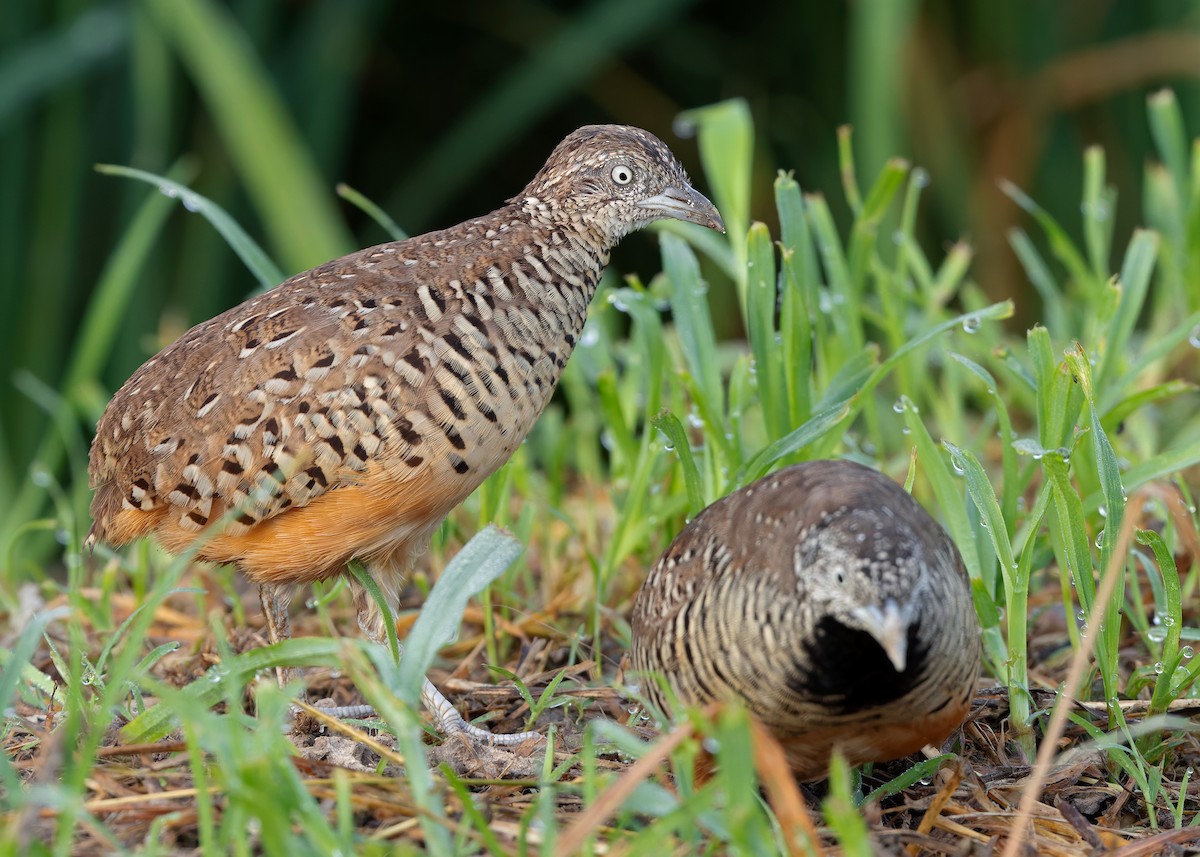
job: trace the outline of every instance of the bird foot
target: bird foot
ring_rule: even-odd
[[[534,731],[504,734],[498,734],[467,722],[446,698],[426,678],[422,693],[422,702],[433,715],[437,732],[447,739],[460,736],[469,742],[495,746],[515,746],[531,740],[543,740],[544,736]],[[316,704],[316,708],[324,715],[341,720],[366,718],[378,716],[374,708],[367,704],[339,706]],[[303,709],[296,708],[296,714]]]
[[[433,715],[438,732],[447,737],[460,735],[474,742],[495,746],[513,746],[532,740],[545,740],[539,732],[529,731],[507,734],[496,734],[467,722],[442,693],[426,678],[423,685],[421,698],[424,705]]]

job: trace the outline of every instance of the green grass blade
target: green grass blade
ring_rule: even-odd
[[[1096,388],[1103,392],[1103,402],[1110,406],[1121,395],[1123,385],[1114,382],[1120,364],[1125,361],[1128,343],[1144,304],[1159,250],[1158,234],[1144,230],[1135,230],[1127,249],[1121,271],[1119,305],[1108,326],[1107,340],[1096,376]]]
[[[178,199],[187,210],[199,213],[212,225],[255,277],[263,289],[268,289],[285,280],[284,274],[261,248],[225,210],[202,195],[171,179],[136,169],[116,165],[100,164],[95,167],[99,173],[136,179],[156,186],[161,193],[171,199]]]
[[[440,575],[408,637],[397,673],[400,684],[396,690],[403,699],[415,708],[419,701],[422,682],[439,649],[456,637],[468,599],[481,591],[504,572],[524,549],[510,534],[490,525],[472,538],[455,556]]]
[[[715,414],[724,414],[724,395],[719,368],[716,359],[716,339],[707,298],[707,286],[702,279],[698,262],[688,245],[679,237],[669,233],[661,233],[660,244],[664,271],[672,284],[671,299],[672,318],[687,367],[704,398],[708,409]],[[713,431],[724,430],[719,426],[712,426]]]
[[[674,451],[680,462],[689,504],[689,519],[698,513],[706,506],[702,482],[690,446],[690,441],[682,424],[675,415],[663,410],[652,421],[652,425],[667,438],[670,450]]]
[[[154,22],[169,39],[203,97],[280,258],[289,270],[303,270],[347,252],[355,244],[340,216],[330,190],[316,166],[284,104],[245,33],[225,7],[210,0],[142,0],[152,12]]]

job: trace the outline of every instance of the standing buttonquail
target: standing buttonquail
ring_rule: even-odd
[[[814,461],[782,469],[716,502],[691,521],[651,570],[637,597],[632,620],[632,662],[647,697],[657,708],[669,711],[669,698],[692,706],[737,696],[781,740],[795,774],[805,780],[825,776],[833,746],[839,746],[850,764],[897,759],[945,739],[968,713],[980,664],[979,628],[960,554],[944,531],[900,486],[874,470],[846,461]]]
[[[90,457],[93,526],[87,540],[120,545],[152,533],[170,553],[198,545],[198,559],[233,564],[258,585],[271,641],[289,636],[288,609],[294,586],[342,575],[351,559],[362,560],[394,612],[407,571],[444,517],[514,453],[548,402],[584,325],[587,309],[612,249],[623,236],[661,218],[675,218],[724,231],[716,207],[692,187],[682,167],[661,140],[635,127],[604,125],[583,127],[566,137],[523,191],[493,213],[440,231],[365,249],[304,272],[200,325],[147,361],[116,393],[99,422]],[[531,733],[496,736],[468,723],[426,679],[422,697],[444,731],[502,743],[518,743]],[[384,622],[374,600],[352,581],[360,626],[373,641],[386,641]]]

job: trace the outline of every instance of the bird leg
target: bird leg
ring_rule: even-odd
[[[426,677],[423,681],[421,700],[426,709],[433,715],[438,731],[447,737],[458,734],[475,741],[492,745],[509,746],[520,744],[532,739],[543,739],[539,732],[533,731],[505,734],[496,734],[467,722],[452,704]]]
[[[291,634],[289,611],[288,610],[290,598],[280,591],[280,587],[272,584],[260,584],[259,589],[260,602],[267,628],[269,642],[273,644],[289,639]],[[278,683],[282,689],[293,673],[290,668],[279,666],[275,668]]]
[[[523,743],[528,740],[543,738],[539,733],[532,731],[507,734],[497,734],[467,722],[445,696],[425,677],[422,685],[421,702],[432,715],[438,732],[444,736],[461,735],[471,740],[491,745],[510,746]],[[356,581],[352,579],[351,584],[360,627],[369,639],[389,650],[384,613],[371,595]],[[399,596],[398,587],[402,577],[390,581],[384,574],[373,577],[393,619],[399,606]]]

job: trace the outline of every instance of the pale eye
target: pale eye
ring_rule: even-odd
[[[632,180],[633,176],[632,170],[627,166],[623,164],[618,164],[613,169],[611,173],[612,180],[619,185],[626,185]]]

